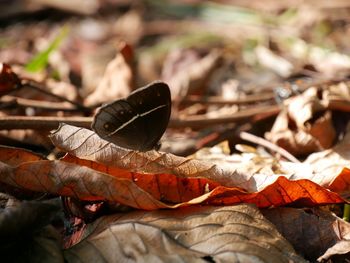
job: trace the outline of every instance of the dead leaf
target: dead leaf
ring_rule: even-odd
[[[81,70],[82,86],[80,92],[80,94],[85,98],[94,91],[101,81],[104,73],[109,62],[115,58],[117,51],[114,45],[110,43],[105,44],[97,47],[94,47],[90,50],[86,52],[82,52],[81,56],[82,56]]]
[[[288,77],[293,73],[294,67],[292,63],[280,56],[274,53],[270,50],[263,46],[259,46],[255,49],[255,53],[260,64],[272,70],[282,77]]]
[[[25,162],[30,162],[42,160],[47,159],[42,156],[33,152],[24,150],[21,149],[21,150],[14,148],[4,146],[0,146],[0,161],[8,164],[12,166],[15,166]]]
[[[174,211],[139,212],[124,214],[117,214],[107,217],[103,217],[87,227],[84,239],[78,244],[65,251],[65,258],[70,262],[98,262],[103,259],[112,262],[125,260],[155,262],[177,262],[181,260],[188,262],[207,262],[206,258],[215,262],[271,262],[306,262],[296,254],[293,249],[276,230],[260,213],[256,208],[250,205],[243,204],[235,206],[221,207],[194,207],[181,209]],[[92,246],[96,252],[91,254]]]
[[[226,205],[243,202],[256,203],[259,207],[278,206],[287,204],[306,205],[345,202],[335,193],[331,192],[311,181],[302,179],[295,181],[290,181],[284,177],[292,177],[294,173],[284,174],[265,174],[254,171],[250,173],[241,172],[228,161],[225,166],[221,163],[217,164],[193,159],[182,158],[169,154],[151,151],[145,153],[135,152],[121,148],[103,140],[96,135],[92,131],[67,125],[62,125],[59,130],[52,134],[51,138],[57,146],[75,156],[88,160],[76,162],[94,169],[132,180],[155,198],[167,195],[167,202],[176,203],[174,207],[197,203],[222,204]],[[184,200],[179,196],[190,196],[191,191],[200,195],[191,200]],[[179,203],[179,198],[186,203]],[[165,193],[159,189],[167,189]]]
[[[40,201],[25,201],[21,202],[14,200],[7,196],[0,194],[1,203],[3,203],[0,215],[0,234],[1,244],[0,249],[2,261],[7,262],[64,262],[58,234],[54,228],[48,225],[59,210],[60,206],[59,204],[60,200]]]
[[[203,87],[210,77],[216,68],[220,61],[221,57],[221,53],[217,50],[213,50],[208,54],[204,57],[199,60],[192,63],[183,68],[179,68],[177,72],[163,79],[171,88],[173,98],[181,97],[181,98],[194,93],[201,89],[202,92]]]
[[[119,19],[115,21],[114,26],[113,24],[113,29],[120,38],[133,45],[137,43],[140,39],[142,36],[142,32],[143,34],[144,27],[142,19],[144,14],[139,14],[141,13],[135,10],[132,10],[119,17]]]
[[[266,133],[264,137],[273,142],[295,155],[303,155],[329,148],[332,146],[336,136],[336,132],[332,122],[332,113],[326,110],[327,102],[328,101],[318,98],[318,92],[317,88],[309,88],[301,95],[293,97],[285,102],[286,106],[286,111],[282,111],[277,118],[271,131]]]
[[[350,168],[350,154],[349,150],[350,144],[350,125],[348,125],[347,132],[342,140],[335,146],[331,149],[316,153],[311,154],[303,163],[308,164],[313,168],[315,174],[317,174],[320,178],[324,178],[322,183],[331,190],[340,193],[344,196],[349,196],[350,194],[349,188]]]
[[[263,215],[276,226],[278,230],[293,246],[299,254],[312,262],[323,259],[327,259],[332,255],[340,253],[340,252],[337,248],[343,247],[343,254],[350,252],[350,244],[348,240],[350,231],[350,224],[347,222],[330,213],[316,208],[304,210],[305,209],[283,208],[276,208],[274,209],[263,210]]]
[[[88,96],[85,100],[85,104],[88,106],[96,105],[108,102],[125,97],[132,91],[133,87],[133,74],[132,69],[129,63],[127,63],[131,60],[130,55],[132,54],[128,51],[132,48],[125,43],[120,47],[119,52],[116,56],[107,66],[103,77],[95,91]]]
[[[197,204],[229,205],[243,202],[254,203],[260,207],[280,206],[289,204],[310,206],[333,203],[343,203],[344,201],[338,194],[330,191],[308,180],[300,180],[290,181],[282,176],[277,176],[267,184],[266,176],[259,176],[265,179],[262,183],[257,175],[255,184],[266,186],[258,191],[250,193],[236,186],[230,187],[218,186],[217,182],[213,182],[204,177],[176,176],[172,174],[160,174],[140,175],[126,170],[122,170],[116,166],[104,166],[91,161],[78,161],[79,165],[62,161],[52,161],[40,160],[11,165],[0,161],[0,182],[18,188],[34,191],[73,197],[77,199],[91,201],[102,201],[106,200],[140,209],[151,210],[162,208],[175,208]]]

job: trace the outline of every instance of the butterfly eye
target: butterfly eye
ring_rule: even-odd
[[[108,131],[110,128],[110,124],[109,123],[105,123],[103,126],[104,129]]]

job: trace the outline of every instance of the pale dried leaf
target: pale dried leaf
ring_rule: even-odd
[[[233,174],[224,174],[221,169],[214,164],[202,162],[192,159],[185,158],[166,153],[155,151],[142,152],[132,151],[118,146],[102,139],[96,134],[90,130],[69,125],[63,123],[59,129],[52,133],[50,137],[54,144],[61,149],[79,158],[98,162],[108,166],[113,166],[135,172],[158,174],[166,173],[167,174],[173,174],[180,177],[201,177],[225,184],[230,184],[229,178],[232,178],[232,186],[235,181]]]
[[[288,115],[294,120],[298,128],[303,129],[307,121],[311,120],[316,113],[325,110],[325,106],[323,105],[321,100],[319,99],[317,94],[318,92],[317,88],[313,87],[307,89],[304,93],[298,96],[293,97],[286,102],[288,111]]]
[[[122,50],[116,55],[116,56],[107,66],[103,77],[95,91],[88,96],[85,101],[85,104],[89,106],[99,104],[105,103],[122,98],[126,97],[132,90],[133,80],[133,73],[131,68],[128,62],[128,58],[125,57]]]
[[[313,124],[307,124],[305,128],[301,129],[290,129],[288,123],[288,118],[285,112],[281,112],[277,118],[275,123],[271,132],[266,132],[265,135],[266,138],[279,146],[285,149],[289,152],[294,155],[303,155],[322,150],[331,147],[335,138],[336,134],[335,130],[333,126],[331,115],[331,111],[326,111],[323,115],[318,118]]]
[[[117,51],[114,45],[107,43],[96,48],[92,51],[88,52],[82,52],[81,74],[82,80],[82,86],[80,90],[80,94],[85,97],[94,91],[101,81],[104,73],[108,64],[116,55]]]
[[[185,96],[201,89],[216,68],[219,62],[221,57],[221,53],[214,49],[213,51],[201,59],[184,68],[185,69],[180,69],[175,73],[171,77],[164,79],[168,84],[171,88],[173,98],[181,97],[185,97]]]
[[[275,72],[279,75],[283,77],[288,77],[293,73],[294,69],[294,67],[292,63],[282,57],[281,57],[274,53],[270,50],[265,47],[261,46],[258,46],[255,50],[256,57],[260,64],[271,70]]]
[[[113,26],[114,30],[120,37],[120,38],[133,45],[137,43],[142,35],[143,31],[143,23],[141,13],[134,10],[131,10],[123,15],[115,22]]]
[[[220,207],[195,207],[182,209],[174,211],[139,212],[124,214],[117,214],[99,219],[86,230],[85,237],[80,243],[65,251],[65,255],[68,262],[91,262],[91,256],[94,262],[123,262],[127,260],[131,262],[140,261],[151,262],[182,262],[205,262],[204,257],[209,258],[216,262],[305,262],[302,258],[296,255],[292,247],[277,231],[272,224],[267,221],[253,205],[243,205]]]
[[[107,166],[116,167],[133,172],[152,174],[171,174],[181,178],[204,178],[215,182],[227,187],[239,187],[251,192],[257,192],[274,183],[281,176],[285,177],[291,180],[305,179],[306,178],[320,185],[329,186],[329,183],[340,173],[328,175],[324,174],[319,171],[314,172],[309,163],[299,164],[287,162],[278,162],[273,158],[267,156],[263,156],[258,153],[245,153],[241,155],[234,155],[230,156],[222,155],[216,160],[183,158],[171,154],[154,151],[149,151],[144,153],[132,151],[119,147],[100,138],[93,131],[64,124],[51,135],[51,139],[56,146],[69,153],[79,158],[96,162]]]

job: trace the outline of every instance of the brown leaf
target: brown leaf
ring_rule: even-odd
[[[177,177],[171,174],[146,174],[131,172],[127,170],[118,168],[119,167],[107,166],[91,161],[80,159],[71,155],[67,155],[61,160],[68,162],[88,167],[100,172],[106,173],[120,179],[127,179],[136,184],[140,188],[153,196],[151,197],[166,203],[175,203],[187,202],[204,194],[208,191],[215,188],[218,184],[204,178],[191,178]]]
[[[20,86],[20,80],[16,74],[14,73],[9,65],[5,63],[0,63],[0,95],[6,94],[7,93],[12,90]]]
[[[332,122],[332,112],[325,110],[328,102],[319,98],[317,88],[308,88],[303,94],[294,97],[285,102],[287,106],[287,110],[280,113],[276,120],[271,132],[266,133],[265,137],[271,141],[282,147],[291,153],[296,155],[307,154],[329,148],[331,147],[335,139],[336,135],[335,129]]]
[[[264,216],[274,224],[282,235],[292,244],[296,251],[307,259],[313,262],[321,259],[326,259],[333,254],[341,252],[336,249],[346,244],[344,253],[350,252],[350,245],[348,240],[350,231],[350,224],[330,213],[316,208],[306,210],[290,208],[277,208],[263,211]]]
[[[28,151],[21,149],[12,148],[4,146],[0,146],[0,162],[4,162],[12,166],[14,166],[18,165],[22,163],[42,160],[46,159],[44,157],[38,154]]]
[[[134,261],[143,260],[150,262],[156,261],[163,262],[176,262],[180,261],[193,262],[208,262],[204,259],[217,262],[256,262],[306,262],[296,255],[292,247],[281,236],[272,225],[260,213],[254,206],[244,204],[235,206],[221,207],[194,207],[181,209],[174,211],[139,212],[124,214],[117,214],[107,217],[103,217],[87,228],[85,238],[78,244],[65,251],[65,257],[70,262],[98,262],[103,259],[112,262],[116,260],[130,260]],[[92,246],[97,253],[91,253]]]
[[[60,200],[38,201],[26,201],[20,202],[12,199],[0,193],[1,203],[6,203],[6,205],[1,207],[0,218],[0,241],[1,261],[6,262],[64,262],[59,238],[58,234],[54,228],[48,225],[59,210],[60,206],[59,204]]]
[[[130,92],[133,88],[133,73],[129,63],[128,62],[132,59],[126,54],[132,54],[126,50],[130,50],[130,46],[125,44],[120,47],[120,52],[116,56],[107,66],[103,77],[95,91],[88,96],[85,101],[85,104],[89,106],[109,102],[118,99],[126,97]]]
[[[52,141],[57,147],[66,152],[81,159],[90,160],[108,166],[112,166],[134,172],[157,174],[172,174],[179,177],[189,177],[204,178],[224,184],[224,179],[222,174],[218,174],[218,167],[211,163],[202,162],[155,151],[142,152],[132,151],[118,146],[102,139],[96,134],[90,130],[65,124],[62,124],[57,130],[52,133],[50,137]],[[235,180],[232,175],[232,180]],[[226,177],[225,181],[229,180]]]
[[[159,200],[163,200],[161,196],[167,196],[166,201],[177,204],[171,207],[186,205],[190,203],[231,204],[242,202],[256,203],[259,207],[277,206],[289,204],[311,205],[344,202],[336,193],[330,192],[326,189],[309,180],[303,180],[302,176],[296,174],[296,167],[284,174],[278,173],[262,173],[257,170],[239,170],[239,166],[244,166],[243,162],[222,162],[216,163],[184,158],[169,154],[152,151],[144,153],[127,150],[105,141],[89,130],[67,125],[63,125],[51,135],[51,139],[57,146],[73,155],[89,161],[73,161],[94,169],[132,180],[146,191]],[[188,201],[187,197],[195,198],[195,195],[187,194],[192,192],[198,194],[197,198]],[[310,178],[322,179],[311,173]],[[271,167],[276,166],[275,162],[270,162]],[[167,194],[159,189],[166,189]],[[301,168],[309,166],[300,164]],[[292,178],[296,181],[286,179],[286,177]],[[181,200],[186,203],[177,203]],[[262,158],[256,161],[261,162]]]

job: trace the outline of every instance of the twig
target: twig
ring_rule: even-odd
[[[0,107],[1,109],[5,108],[16,107],[29,107],[37,109],[41,109],[53,111],[74,111],[81,110],[68,103],[67,105],[67,102],[56,102],[37,100],[26,99],[13,96],[5,95],[7,96],[3,96],[0,100]]]
[[[93,118],[91,117],[60,117],[34,116],[32,117],[28,116],[8,116],[4,117],[0,117],[0,130],[19,129],[44,129],[48,130],[57,128],[60,122],[62,122],[81,127],[85,127],[89,128]],[[172,128],[193,127],[200,128],[214,125],[232,123],[240,121],[248,121],[260,114],[264,114],[265,117],[278,114],[280,108],[277,106],[267,106],[263,107],[257,107],[238,112],[227,117],[211,118],[204,116],[194,116],[183,119],[171,119],[168,126]]]
[[[199,115],[187,117],[184,119],[172,119],[169,124],[169,127],[177,128],[184,127],[200,128],[214,125],[232,123],[240,121],[250,121],[252,118],[261,120],[258,116],[264,115],[264,118],[277,115],[280,111],[280,106],[276,105],[272,105],[270,106],[262,106],[246,109],[235,113],[228,116],[213,118],[209,118],[204,115]]]
[[[206,98],[201,97],[203,96],[189,96],[185,98],[181,101],[181,103],[188,104],[198,103],[207,104],[212,104],[223,105],[234,104],[239,105],[253,103],[267,101],[273,100],[274,98],[274,94],[272,93],[264,93],[266,94],[254,95],[250,95],[244,98],[235,100],[226,100],[221,97],[213,97],[213,96]]]
[[[287,151],[284,149],[262,138],[246,132],[240,132],[240,137],[244,140],[263,146],[271,150],[280,154],[288,160],[292,162],[299,163],[300,163],[300,161]]]
[[[40,86],[42,85],[38,83],[30,80],[22,80],[21,83],[22,87],[28,87],[42,93],[57,99],[71,103],[71,104],[76,106],[80,110],[89,112],[90,110],[90,109],[77,102],[70,100],[62,96],[60,96],[49,91],[48,91]]]
[[[67,123],[76,126],[88,128],[90,127],[92,121],[92,117],[65,117],[43,116],[8,116],[4,117],[0,117],[0,130],[21,129],[33,129],[52,130],[58,128],[59,123]]]

